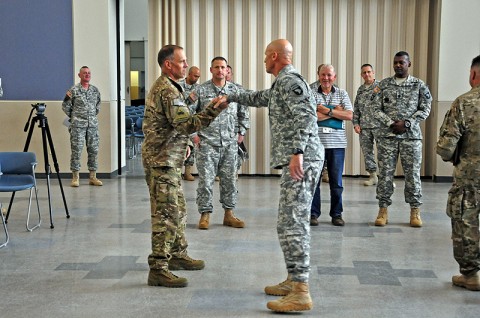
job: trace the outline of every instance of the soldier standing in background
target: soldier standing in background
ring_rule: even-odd
[[[375,226],[385,226],[388,222],[388,213],[387,209],[392,203],[391,196],[394,190],[393,179],[397,161],[399,156],[405,176],[405,200],[410,206],[410,227],[422,227],[422,221],[420,215],[420,209],[422,194],[420,175],[422,156],[422,133],[420,127],[420,122],[426,119],[430,113],[432,97],[426,83],[408,74],[411,63],[408,52],[401,51],[395,54],[393,64],[394,76],[382,80],[373,92],[372,103],[376,116],[380,123],[376,136],[377,140],[379,177],[376,191],[379,204],[379,211],[375,222]]]
[[[272,140],[271,153],[271,168],[283,170],[280,183],[281,188],[277,226],[277,230],[286,265],[288,275],[286,280],[276,285],[264,287],[267,295],[285,296],[280,299],[268,302],[266,307],[277,312],[299,311],[310,310],[313,306],[308,284],[310,268],[310,228],[309,223],[311,202],[315,188],[320,178],[320,172],[323,164],[324,150],[318,135],[316,121],[316,106],[310,87],[303,77],[291,65],[293,51],[292,46],[286,39],[279,39],[270,43],[266,48],[264,61],[267,72],[276,77],[270,89],[256,92],[250,91],[244,91],[221,97],[217,103],[230,102],[235,102],[254,107],[268,107]]]
[[[469,82],[472,89],[456,99],[447,113],[440,129],[440,133],[437,145],[437,154],[441,156],[444,161],[452,161],[454,165],[454,180],[448,195],[447,214],[451,219],[452,230],[453,250],[454,257],[460,268],[460,275],[452,276],[452,283],[457,286],[463,287],[473,291],[480,291],[480,238],[479,228],[480,198],[480,95],[480,55],[473,59],[470,71]]]
[[[142,157],[146,180],[150,195],[152,231],[152,252],[148,258],[149,269],[148,286],[183,287],[187,286],[187,279],[173,274],[169,270],[199,270],[204,268],[204,261],[191,259],[187,253],[187,241],[185,235],[186,219],[187,215],[184,195],[181,183],[181,168],[188,152],[189,134],[209,125],[220,113],[223,108],[214,109],[213,105],[209,105],[201,112],[195,115],[191,115],[183,94],[183,89],[177,82],[184,77],[188,66],[183,48],[175,45],[166,45],[158,52],[158,60],[162,73],[152,86],[146,99],[145,114],[143,124],[145,138],[142,148]]]
[[[235,216],[233,211],[237,203],[236,173],[238,145],[243,139],[248,126],[249,114],[245,107],[233,102],[209,127],[201,129],[193,138],[197,151],[197,167],[199,178],[196,200],[200,217],[198,228],[205,230],[209,228],[209,221],[210,215],[213,211],[213,188],[216,176],[220,176],[220,201],[224,210],[223,225],[242,229],[245,225],[244,222]],[[198,112],[204,109],[210,102],[215,97],[240,91],[239,87],[229,82],[225,78],[227,67],[227,60],[222,57],[215,57],[211,62],[210,72],[213,78],[201,84],[194,91],[198,99],[195,111]]]
[[[91,70],[86,66],[82,66],[78,74],[81,82],[68,90],[62,104],[62,109],[69,118],[70,124],[69,128],[71,148],[71,156],[70,167],[73,176],[71,183],[72,187],[79,187],[79,175],[81,154],[83,149],[84,143],[86,142],[88,158],[87,162],[89,173],[89,185],[102,186],[102,182],[96,178],[96,172],[98,165],[99,137],[98,128],[98,120],[97,116],[100,109],[101,98],[99,90],[94,86],[90,84],[91,76]]]
[[[242,165],[244,161],[248,159],[248,152],[243,140],[239,143],[237,160],[236,175],[237,180],[238,178],[238,172],[241,168]],[[243,90],[243,88],[240,84],[233,82],[233,70],[231,66],[227,64],[227,71],[225,77],[228,82],[230,82],[238,87]],[[246,121],[245,125],[245,129],[249,129],[250,128],[249,121]],[[249,109],[244,106],[240,106],[245,108],[244,110],[247,114],[249,119]],[[241,131],[239,124],[237,122],[237,131]]]
[[[378,82],[375,78],[375,73],[371,64],[364,64],[361,68],[361,75],[364,81],[364,83],[358,88],[354,104],[354,111],[352,123],[353,123],[355,132],[359,135],[360,144],[364,157],[367,172],[369,173],[369,179],[363,183],[366,186],[376,185],[378,181],[377,172],[377,165],[375,160],[374,143],[374,134],[379,124],[376,118],[371,105],[371,96],[374,88],[378,86]]]
[[[189,70],[187,77],[183,80],[179,81],[179,83],[184,89],[184,95],[188,104],[192,106],[196,100],[195,95],[191,93],[199,84],[197,83],[201,75],[199,68],[195,66],[191,66]],[[192,173],[193,166],[195,163],[195,147],[191,146],[190,149],[190,156],[185,160],[184,164],[185,168],[185,172],[183,175],[183,179],[187,181],[194,181],[195,179]]]

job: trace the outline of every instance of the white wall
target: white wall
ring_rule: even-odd
[[[148,33],[148,0],[124,0],[125,12],[125,41],[146,41]]]
[[[478,23],[480,18],[480,1],[476,0],[442,0],[441,17],[440,43],[439,66],[439,85],[438,100],[451,102],[458,96],[470,89],[468,81],[469,71],[471,62],[474,57],[480,54],[480,28]]]
[[[480,15],[480,1],[476,0],[443,0],[441,8],[441,21],[439,45],[438,86],[438,107],[433,110],[436,123],[436,132],[437,136],[445,114],[456,97],[470,90],[470,86],[468,81],[471,62],[474,57],[480,55],[480,29],[478,26],[478,22]],[[443,162],[439,156],[435,156],[435,176],[451,176],[453,169],[452,164]]]

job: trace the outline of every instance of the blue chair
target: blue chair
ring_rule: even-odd
[[[5,242],[0,245],[0,249],[1,248],[7,245],[9,241],[9,236],[8,231],[6,226],[6,222],[2,211],[2,204],[0,201],[0,217],[2,221],[3,226],[6,238],[5,237]],[[0,177],[2,176],[1,165],[0,163]]]
[[[26,227],[27,231],[32,231],[40,226],[41,222],[41,218],[36,185],[35,170],[37,164],[35,152],[0,152],[0,163],[2,171],[2,176],[0,176],[0,192],[14,192],[25,190],[30,190]],[[31,208],[32,194],[35,190],[35,195],[38,214],[38,223],[32,227],[29,226]],[[12,203],[11,201],[5,221],[7,223]]]
[[[135,124],[135,133],[134,131],[135,143],[136,153],[139,153],[140,151],[141,145],[145,137],[144,138],[143,127],[143,117],[140,117],[136,119]]]

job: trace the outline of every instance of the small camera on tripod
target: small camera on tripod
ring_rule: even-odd
[[[38,115],[43,114],[45,110],[47,105],[44,103],[38,103],[34,104],[31,104],[32,107],[35,108],[37,116]]]

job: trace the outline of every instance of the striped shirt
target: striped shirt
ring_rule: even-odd
[[[344,110],[348,110],[353,111],[353,107],[347,92],[346,91],[335,86],[333,86],[331,92],[328,94],[324,94],[321,90],[319,80],[310,85],[313,94],[317,105],[319,104],[326,105],[343,105]],[[325,148],[325,149],[340,148],[347,148],[347,141],[345,127],[345,120],[342,124],[343,129],[331,129],[331,133],[324,133],[323,127],[319,127],[319,133],[320,139]]]

